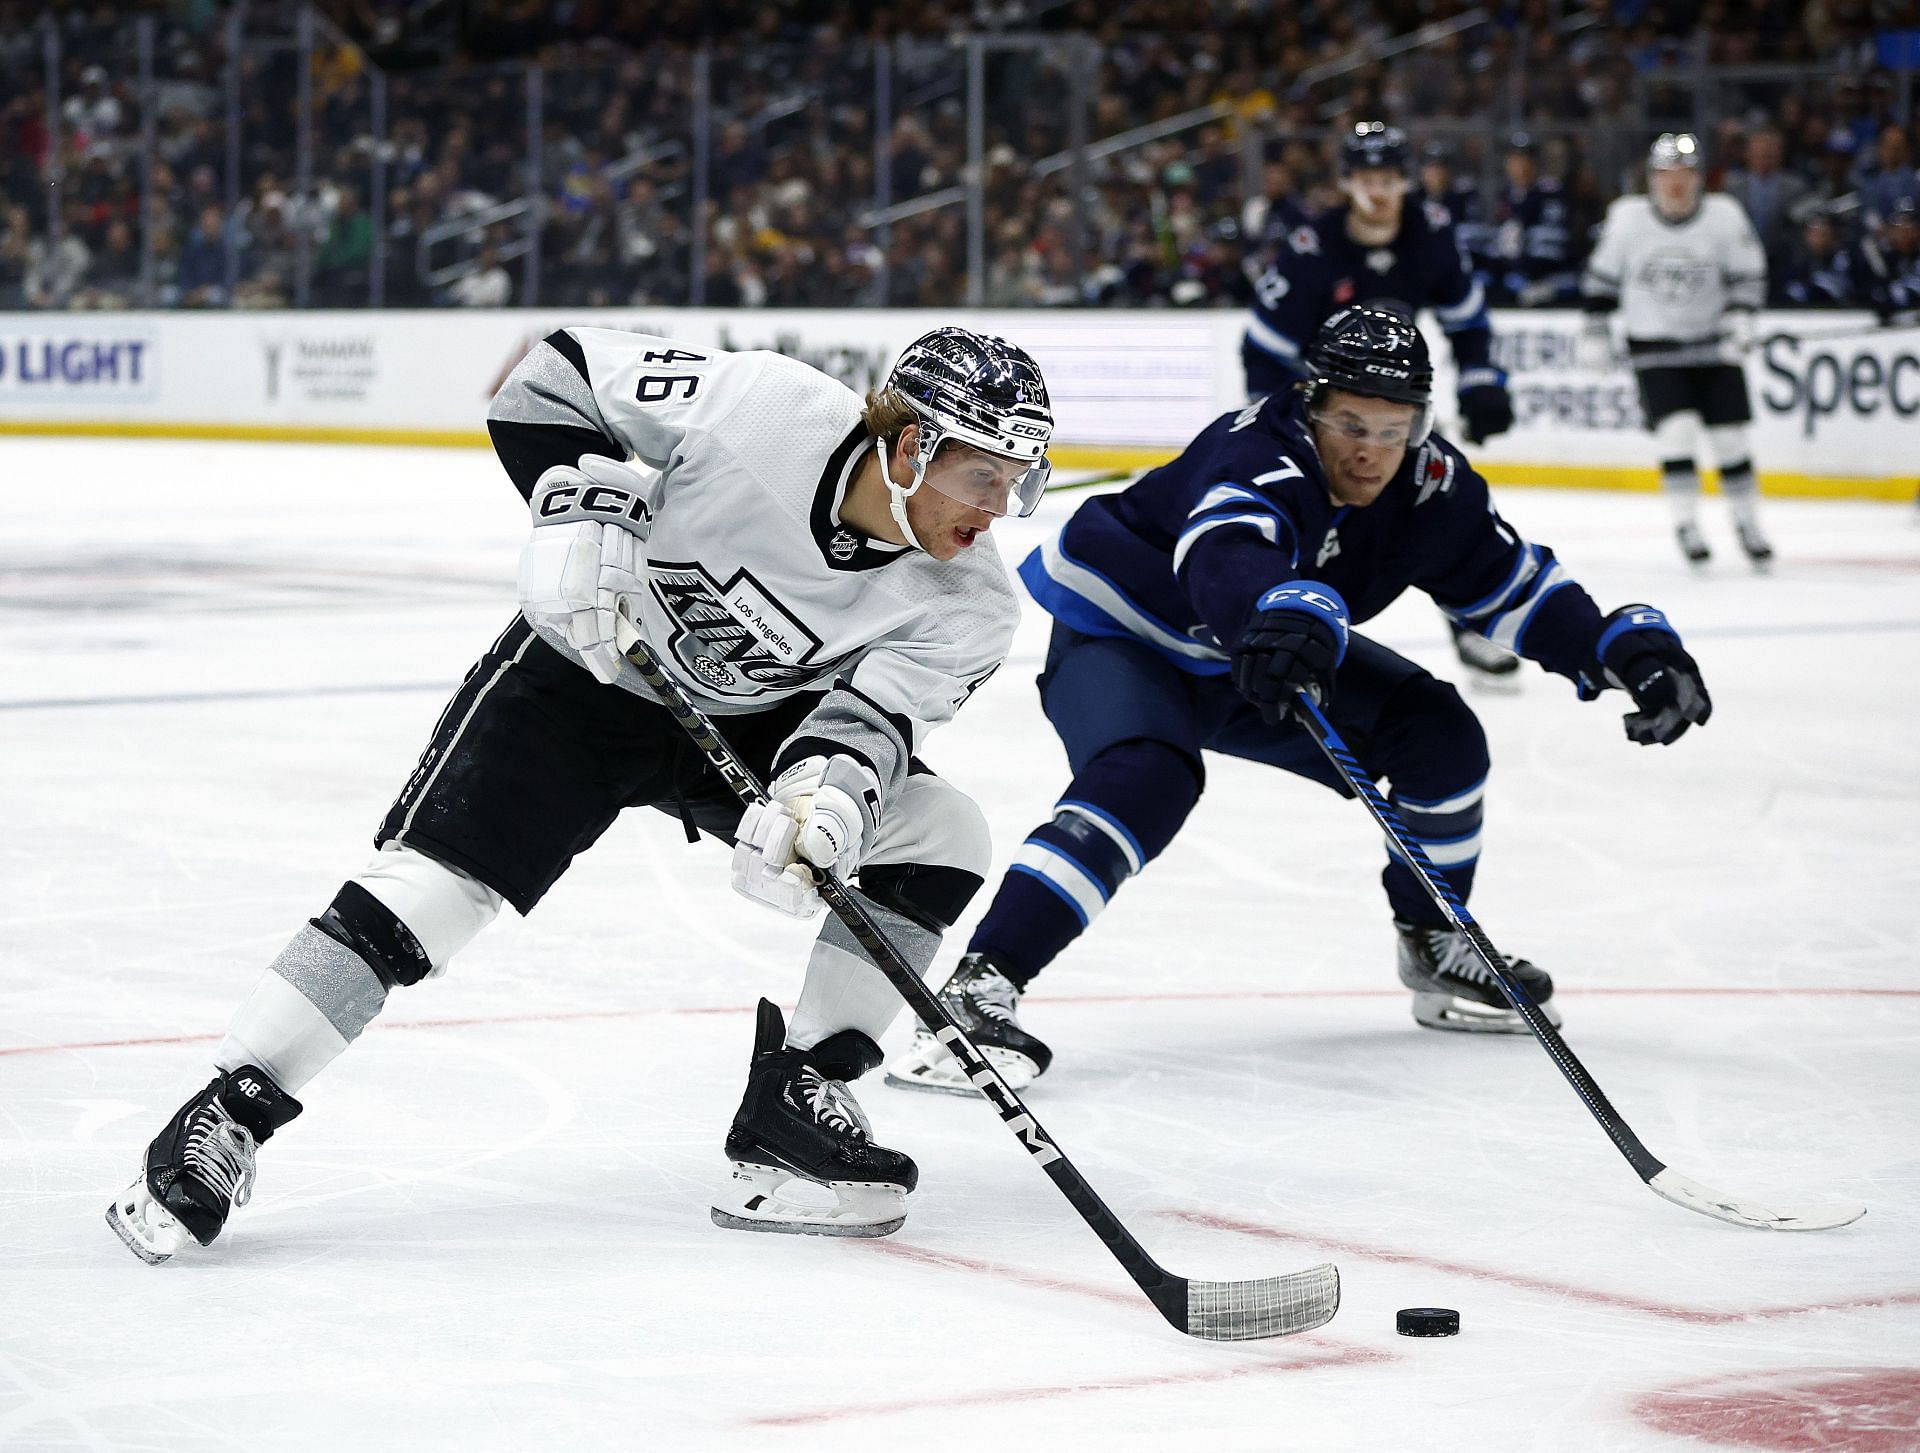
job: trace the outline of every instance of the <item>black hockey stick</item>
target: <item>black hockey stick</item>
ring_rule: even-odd
[[[1632,1168],[1655,1193],[1679,1206],[1737,1225],[1776,1230],[1819,1230],[1850,1224],[1865,1214],[1865,1206],[1808,1206],[1780,1211],[1723,1195],[1675,1171],[1653,1155],[1629,1127],[1526,990],[1507,970],[1506,962],[1348,748],[1317,702],[1303,692],[1298,695],[1296,711],[1308,732],[1417,876],[1446,919],[1466,937],[1513,1011],[1521,1017]]]
[[[847,885],[831,873],[816,873],[819,894],[926,1027],[946,1046],[1008,1127],[1174,1328],[1204,1340],[1247,1340],[1298,1333],[1324,1325],[1340,1305],[1337,1268],[1329,1263],[1283,1276],[1230,1282],[1192,1281],[1171,1274],[1157,1264],[1095,1192],[1002,1077],[926,987]],[[618,647],[744,804],[766,801],[765,790],[676,681],[668,675],[629,621],[621,615]]]

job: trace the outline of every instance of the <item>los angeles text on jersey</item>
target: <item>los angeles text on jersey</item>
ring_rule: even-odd
[[[818,659],[822,641],[742,567],[722,585],[698,562],[657,562],[652,566],[651,583],[656,598],[676,628],[669,647],[676,660],[712,691],[730,696],[752,696],[786,690],[835,669],[839,661]]]

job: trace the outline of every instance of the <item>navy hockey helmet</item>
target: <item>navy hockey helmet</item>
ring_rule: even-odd
[[[964,485],[936,482],[936,489],[991,513],[1030,514],[1037,508],[1051,473],[1046,451],[1055,427],[1047,389],[1037,365],[1023,349],[1003,339],[957,327],[942,327],[923,335],[903,350],[884,387],[902,396],[918,416],[920,431],[911,484],[899,486],[887,475],[895,519],[913,536],[904,522],[904,500],[919,489],[940,446],[953,440],[1026,465],[1007,498],[969,496]]]
[[[1342,141],[1340,164],[1341,175],[1346,176],[1363,169],[1386,169],[1404,172],[1408,169],[1410,153],[1406,134],[1398,128],[1379,121],[1363,121],[1355,124]]]
[[[1413,449],[1425,440],[1431,428],[1433,371],[1425,339],[1408,316],[1391,307],[1373,303],[1349,306],[1333,314],[1318,330],[1304,358],[1309,376],[1304,388],[1309,411],[1330,389],[1410,404],[1417,409],[1406,446]]]

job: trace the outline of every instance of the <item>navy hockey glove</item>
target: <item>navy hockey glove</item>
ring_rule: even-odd
[[[1713,708],[1698,667],[1661,611],[1646,605],[1634,604],[1619,608],[1606,617],[1596,650],[1609,682],[1629,692],[1637,709],[1624,717],[1626,735],[1641,745],[1672,744],[1692,725],[1705,725]]]
[[[1333,675],[1348,650],[1349,612],[1344,600],[1329,586],[1313,583],[1280,585],[1268,590],[1256,603],[1255,613],[1230,652],[1232,683],[1270,725],[1277,725],[1289,714],[1297,691],[1304,688],[1323,704],[1331,693]]]
[[[1462,376],[1462,385],[1457,396],[1463,435],[1470,444],[1477,445],[1510,429],[1516,421],[1504,373],[1496,369],[1484,368],[1469,370]]]

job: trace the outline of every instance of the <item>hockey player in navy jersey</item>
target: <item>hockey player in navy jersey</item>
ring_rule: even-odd
[[[1475,445],[1512,427],[1513,413],[1505,374],[1491,360],[1491,329],[1482,288],[1460,246],[1445,206],[1420,194],[1409,207],[1409,147],[1403,132],[1379,122],[1358,123],[1341,144],[1341,173],[1347,203],[1290,230],[1255,283],[1255,300],[1241,352],[1250,398],[1280,392],[1304,378],[1303,350],[1327,318],[1344,306],[1388,299],[1413,312],[1430,308],[1450,342],[1459,374],[1457,399],[1463,436]]]
[[[502,466],[531,507],[531,533],[520,560],[520,611],[465,679],[376,835],[376,852],[262,972],[213,1055],[214,1076],[162,1129],[106,1220],[135,1254],[152,1263],[212,1242],[252,1188],[258,1148],[303,1110],[296,1096],[354,1042],[390,997],[438,974],[508,903],[525,915],[627,807],[651,806],[732,847],[732,885],[746,897],[797,917],[817,913],[816,869],[846,877],[905,958],[923,973],[991,863],[980,809],[917,758],[927,733],[951,718],[1004,659],[1020,610],[988,532],[998,516],[1032,511],[1046,484],[1052,420],[1045,384],[1029,356],[1003,340],[945,327],[916,340],[866,402],[832,377],[774,352],[730,352],[632,332],[565,327],[534,346],[497,394],[488,423]],[[846,1083],[880,1064],[878,1041],[902,1001],[836,916],[816,937],[791,1023],[762,999],[744,1096],[723,1144],[733,1177],[712,1218],[730,1229],[881,1236],[899,1227],[918,1172],[909,1156],[878,1143]],[[768,798],[746,809],[624,657],[623,618],[768,786]],[[632,893],[636,935],[666,885],[641,884]]]
[[[1121,492],[1089,499],[1019,573],[1055,625],[1039,691],[1074,773],[1051,818],[1028,835],[941,998],[1009,1076],[1023,1081],[1047,1069],[1051,1051],[1018,1022],[1019,995],[1174,838],[1203,790],[1206,751],[1262,762],[1339,790],[1339,779],[1288,712],[1300,689],[1315,693],[1370,775],[1391,780],[1390,800],[1456,893],[1468,897],[1479,856],[1489,748],[1478,720],[1451,686],[1355,630],[1409,589],[1422,590],[1451,615],[1570,681],[1583,701],[1618,686],[1633,699],[1625,733],[1638,744],[1669,744],[1711,714],[1701,674],[1663,614],[1642,604],[1603,613],[1547,548],[1526,541],[1492,509],[1487,484],[1455,446],[1429,433],[1431,370],[1422,335],[1395,312],[1366,305],[1337,312],[1307,352],[1308,381],[1215,420],[1175,459]],[[1418,1024],[1437,1029],[1525,1033],[1461,933],[1447,926],[1409,865],[1390,857],[1382,878],[1398,937],[1397,967]],[[890,1084],[966,1091],[944,1049],[924,1034],[889,1069]],[[1556,1025],[1550,976],[1519,959],[1512,970]]]
[[[1422,194],[1409,206],[1409,147],[1402,131],[1371,120],[1356,124],[1341,146],[1341,172],[1349,203],[1291,231],[1255,284],[1255,302],[1241,351],[1250,398],[1281,392],[1304,378],[1303,349],[1330,315],[1351,303],[1382,302],[1413,312],[1430,308],[1450,342],[1458,372],[1457,400],[1463,436],[1474,445],[1509,429],[1515,421],[1505,373],[1491,362],[1492,335],[1483,290],[1445,206]],[[1451,628],[1460,660],[1475,672],[1474,684],[1504,689],[1517,684],[1518,660],[1456,624]]]

